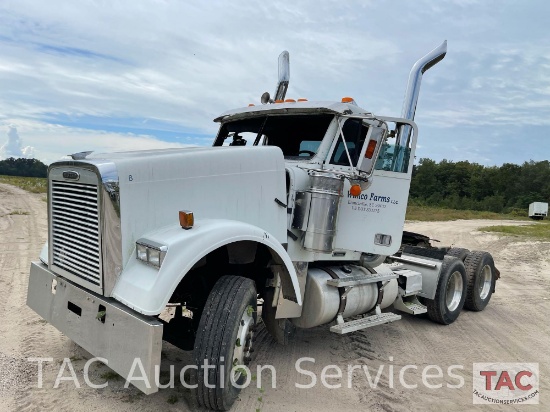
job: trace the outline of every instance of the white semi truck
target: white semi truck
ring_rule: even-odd
[[[99,154],[81,153],[49,166],[49,236],[39,260],[31,265],[27,303],[32,309],[92,355],[106,359],[110,368],[127,378],[139,359],[147,380],[131,381],[147,395],[158,390],[154,377],[160,365],[163,339],[194,354],[193,376],[197,404],[216,410],[229,410],[240,391],[231,382],[242,382],[252,355],[259,313],[268,332],[281,344],[287,343],[295,329],[327,325],[327,332],[343,334],[400,320],[401,316],[427,314],[433,321],[446,325],[455,322],[463,308],[481,312],[491,299],[499,275],[489,252],[401,245],[417,136],[417,125],[413,122],[422,74],[445,57],[446,41],[416,63],[411,72],[401,117],[379,116],[359,107],[351,97],[334,102],[285,99],[289,78],[288,52],[279,57],[279,80],[274,97],[264,93],[262,103],[225,112],[214,120],[221,125],[212,147]],[[160,316],[170,306],[174,315],[168,321]]]
[[[548,214],[548,203],[544,202],[534,202],[529,205],[529,216],[531,219],[538,220],[543,220]]]

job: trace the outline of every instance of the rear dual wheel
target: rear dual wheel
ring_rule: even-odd
[[[495,288],[496,276],[496,271],[492,257],[488,252],[480,251],[472,251],[466,258],[464,262],[467,276],[467,290],[466,299],[464,307],[469,310],[476,311],[481,311],[487,306],[491,298]]]
[[[458,258],[462,261],[464,262],[466,258],[469,254],[470,252],[468,249],[456,247],[451,247],[446,253],[446,255],[451,256],[457,257]]]
[[[427,307],[428,315],[432,321],[446,325],[453,323],[458,317],[464,305],[466,298],[466,290],[467,278],[464,264],[459,258],[452,256],[445,256],[442,265],[435,296],[433,300],[425,299],[424,301]]]
[[[447,325],[454,322],[458,317],[462,308],[474,311],[481,311],[487,306],[495,289],[496,273],[493,258],[488,252],[480,251],[474,251],[470,252],[466,249],[458,248],[452,248],[447,252],[442,265],[436,293],[434,300],[422,299],[427,307],[430,319],[435,322]]]

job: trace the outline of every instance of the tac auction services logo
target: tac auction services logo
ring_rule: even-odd
[[[473,363],[473,404],[539,404],[539,363]]]

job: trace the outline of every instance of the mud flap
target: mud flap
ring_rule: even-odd
[[[493,284],[493,288],[492,293],[495,293],[496,289],[496,282],[501,276],[501,272],[495,267],[495,282]]]
[[[295,326],[287,319],[275,319],[277,307],[273,307],[272,302],[273,301],[274,289],[268,289],[266,292],[262,309],[262,319],[268,333],[281,345],[287,345],[295,332]]]

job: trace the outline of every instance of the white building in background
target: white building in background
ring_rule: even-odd
[[[6,142],[0,148],[0,161],[11,157],[18,158],[33,158],[35,153],[34,147],[29,146],[23,147],[22,141],[15,126],[10,125],[7,134],[8,138]]]

